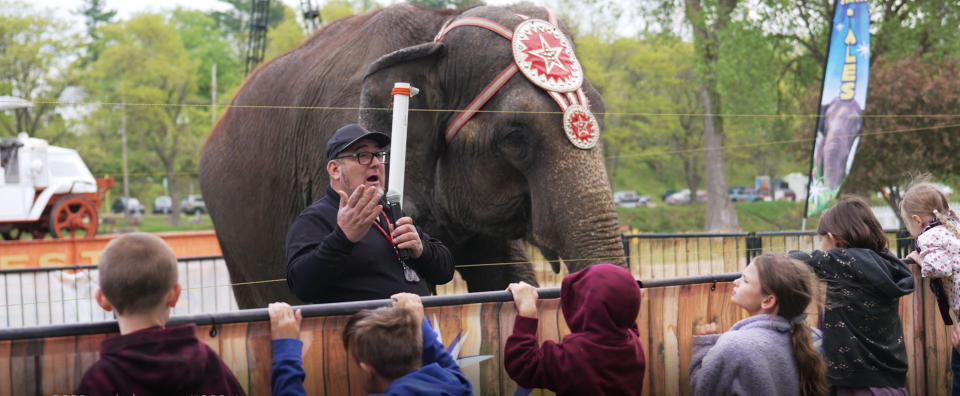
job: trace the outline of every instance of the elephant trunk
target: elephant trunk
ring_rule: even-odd
[[[538,188],[531,186],[532,219],[534,244],[545,250],[556,252],[566,264],[571,273],[595,264],[606,263],[626,266],[620,235],[618,231],[619,222],[602,159],[602,152],[600,148],[567,153],[561,161],[540,169],[542,186],[550,186],[550,188]]]

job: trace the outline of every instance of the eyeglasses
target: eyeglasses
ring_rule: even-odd
[[[374,157],[378,159],[382,164],[387,164],[389,160],[389,152],[382,151],[372,153],[368,152],[358,153],[336,157],[334,159],[341,159],[351,157],[355,157],[359,164],[363,165],[367,165],[371,164]]]

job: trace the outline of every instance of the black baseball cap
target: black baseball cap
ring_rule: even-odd
[[[326,153],[328,162],[332,160],[345,149],[354,143],[362,139],[370,139],[378,143],[381,149],[389,145],[391,140],[389,136],[385,134],[377,132],[371,132],[355,124],[351,124],[341,128],[331,137],[326,146]]]

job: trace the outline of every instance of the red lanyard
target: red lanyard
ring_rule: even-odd
[[[393,238],[381,227],[377,221],[375,221],[374,224],[380,231],[385,237],[393,248],[397,255],[398,261],[400,258],[399,253],[394,242]],[[386,222],[390,222],[386,215],[383,209],[381,212]]]

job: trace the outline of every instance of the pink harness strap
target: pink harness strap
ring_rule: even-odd
[[[465,109],[449,124],[444,133],[446,144],[450,143],[455,135],[472,116],[505,84],[520,70],[515,62],[511,64],[495,77]],[[437,35],[434,41],[442,41],[446,34],[457,27],[470,26],[485,28],[513,42],[513,31],[497,23],[484,18],[472,17],[465,17],[453,21],[443,27]],[[554,99],[562,110],[566,111],[570,105],[581,105],[588,108],[588,103],[581,87],[577,89],[576,94],[569,92],[565,95],[554,91],[547,90],[548,94]],[[548,22],[554,26],[558,26],[556,15],[550,9],[543,7],[546,11],[548,18]],[[516,14],[521,20],[527,20],[531,18],[524,15]]]

